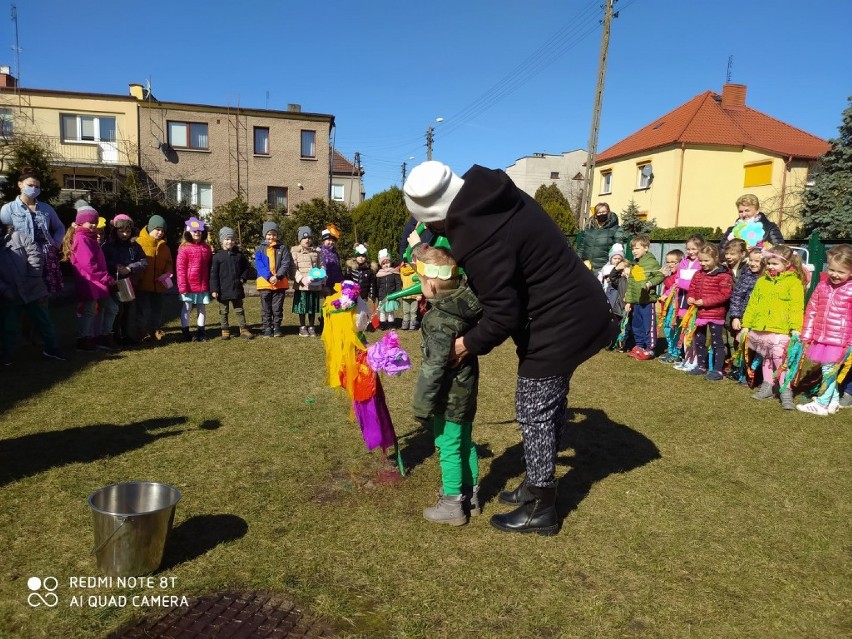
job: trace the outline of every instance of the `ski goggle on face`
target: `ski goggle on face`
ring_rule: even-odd
[[[416,271],[420,276],[433,279],[449,280],[458,277],[458,270],[456,266],[452,265],[444,265],[428,264],[418,261],[416,264]]]

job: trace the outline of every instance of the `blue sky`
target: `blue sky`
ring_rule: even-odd
[[[128,83],[151,81],[154,94],[162,100],[284,109],[288,103],[300,103],[304,111],[333,114],[336,119],[336,147],[350,158],[360,151],[368,196],[400,183],[403,161],[410,167],[425,159],[425,131],[436,117],[433,156],[462,173],[474,163],[501,169],[534,152],[559,153],[587,146],[600,44],[602,0],[349,0],[243,0],[148,0],[141,2],[106,0],[19,0],[18,7],[21,86],[106,93],[126,93]],[[834,137],[852,88],[851,0],[618,0],[613,24],[599,146],[600,151],[705,90],[722,91],[729,56],[733,54],[732,81],[748,85],[748,105],[823,138]],[[5,63],[15,68],[13,27],[9,19],[4,37]]]

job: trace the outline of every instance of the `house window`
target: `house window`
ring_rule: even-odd
[[[550,179],[554,180],[558,180],[559,178],[559,172],[557,171],[552,171],[550,174]]]
[[[269,127],[254,127],[254,154],[259,155],[269,155]]]
[[[764,162],[751,164],[744,167],[744,187],[750,187],[770,185],[772,181],[772,161]]]
[[[267,189],[267,203],[270,210],[282,211],[286,213],[288,205],[287,201],[288,191],[287,187],[279,187],[269,186]]]
[[[301,158],[316,158],[316,132],[312,130],[301,130]]]
[[[166,193],[169,200],[176,203],[184,204],[188,206],[196,207],[199,211],[206,212],[212,211],[213,206],[212,199],[212,185],[208,183],[201,183],[182,181],[166,181]]]
[[[332,184],[331,191],[331,199],[335,201],[344,201],[344,184]]]
[[[607,171],[605,172],[601,172],[601,183],[600,194],[610,194],[612,185],[612,171]]]
[[[208,136],[208,125],[205,123],[197,123],[168,121],[167,125],[168,133],[168,141],[171,146],[175,148],[179,148],[205,150],[209,149]]]
[[[116,119],[112,117],[97,116],[74,114],[61,114],[61,132],[62,142],[116,142]]]
[[[642,190],[650,188],[653,177],[651,162],[644,162],[646,163],[637,164],[637,183],[636,190]]]
[[[12,109],[8,108],[0,108],[0,137],[8,138],[12,136],[13,132],[13,116]]]

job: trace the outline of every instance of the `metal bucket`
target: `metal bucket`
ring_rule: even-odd
[[[99,570],[106,576],[137,576],[153,573],[161,563],[168,534],[172,526],[176,504],[181,498],[180,492],[169,485],[151,482],[124,482],[107,486],[94,492],[88,500],[93,512],[94,528],[94,547],[91,554],[96,555]]]

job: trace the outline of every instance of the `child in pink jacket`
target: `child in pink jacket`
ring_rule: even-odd
[[[78,201],[75,205],[77,209],[75,224],[67,231],[63,241],[63,259],[71,263],[74,276],[76,297],[81,310],[79,314],[77,351],[116,350],[117,346],[112,335],[112,327],[119,308],[110,295],[110,288],[114,286],[115,281],[108,271],[104,254],[99,244],[96,229],[98,221],[98,211],[83,201]]]
[[[840,406],[840,386],[848,384],[848,380],[838,379],[838,369],[842,369],[841,363],[845,361],[852,346],[852,246],[843,244],[833,247],[827,251],[827,273],[823,274],[806,307],[801,338],[808,346],[806,354],[809,359],[822,365],[823,382],[820,394],[811,402],[795,407],[800,411],[822,416],[835,413]]]
[[[176,271],[178,291],[183,302],[180,315],[184,341],[206,342],[205,326],[206,305],[211,302],[211,296],[209,280],[212,260],[212,249],[206,242],[208,234],[204,221],[192,216],[186,223],[184,238],[178,249],[176,261]],[[194,305],[197,315],[197,331],[195,337],[190,336],[189,315]]]

